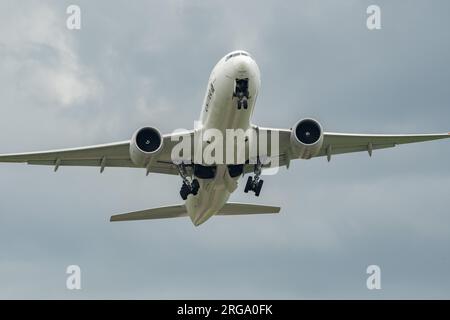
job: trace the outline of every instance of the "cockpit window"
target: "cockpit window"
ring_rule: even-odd
[[[225,60],[226,61],[230,60],[229,59],[234,57],[240,55],[240,53],[234,53],[229,55],[228,55]]]
[[[236,56],[242,55],[244,56],[248,56],[250,55],[244,52],[236,52],[231,54],[230,53],[227,57],[226,55],[225,61],[227,61],[231,58],[235,57]]]

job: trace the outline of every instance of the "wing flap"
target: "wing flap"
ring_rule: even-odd
[[[59,166],[82,166],[97,167],[101,167],[102,160],[92,159],[67,159],[60,161]],[[178,171],[173,165],[164,163],[157,162],[150,167],[150,172],[155,173],[165,174],[172,175],[178,175]],[[132,163],[132,161],[128,159],[106,159],[105,167],[112,167],[121,168],[125,167],[132,168],[139,168]],[[32,165],[43,165],[56,166],[56,160],[30,160],[25,163]]]
[[[344,154],[348,153],[361,152],[367,152],[368,150],[368,145],[357,145],[353,146],[332,146],[331,151],[331,155]],[[372,150],[376,150],[390,148],[395,147],[395,144],[374,144],[376,145],[372,145]],[[326,156],[327,152],[326,149],[322,148],[318,155],[315,157]]]
[[[99,159],[68,159],[60,160],[59,166],[101,166],[101,162],[102,162],[101,158]],[[135,167],[131,160],[125,159],[107,159],[105,166],[110,167]],[[29,160],[25,163],[32,165],[48,165],[53,166],[56,164],[56,160]]]

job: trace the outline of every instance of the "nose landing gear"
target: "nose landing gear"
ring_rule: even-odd
[[[239,109],[243,108],[246,109],[248,108],[248,103],[249,95],[248,84],[249,80],[250,79],[247,78],[243,79],[236,79],[235,84],[235,91],[232,96],[237,98],[237,108]]]
[[[260,179],[260,177],[262,170],[262,165],[258,158],[258,161],[255,167],[254,171],[255,175],[253,179],[250,175],[250,177],[248,177],[244,191],[246,193],[248,193],[248,191],[254,191],[257,198],[260,194],[263,184],[264,181]]]
[[[246,97],[245,97],[240,100],[239,99],[237,103],[237,107],[240,111],[241,108],[247,109],[248,107],[248,101]]]
[[[200,187],[199,183],[197,179],[192,179],[192,181],[189,180],[187,176],[185,165],[182,163],[177,165],[177,168],[181,177],[183,181],[182,186],[180,191],[180,195],[184,201],[185,200],[186,200],[189,194],[196,196]]]

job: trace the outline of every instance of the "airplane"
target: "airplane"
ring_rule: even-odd
[[[432,134],[360,134],[325,132],[317,119],[305,118],[298,121],[290,129],[265,128],[252,124],[251,119],[260,87],[260,73],[257,63],[247,51],[237,50],[226,55],[217,62],[210,75],[197,128],[162,135],[156,127],[149,126],[138,129],[130,140],[93,146],[36,152],[0,155],[0,162],[13,162],[53,166],[55,173],[60,166],[89,166],[100,167],[100,174],[108,167],[144,168],[146,172],[181,176],[182,184],[180,195],[184,202],[180,204],[120,214],[111,216],[110,221],[121,221],[189,217],[195,226],[199,226],[214,215],[238,215],[279,213],[281,208],[274,206],[228,202],[229,196],[236,190],[239,177],[249,174],[245,187],[244,192],[254,192],[256,196],[260,195],[263,183],[261,177],[262,171],[274,165],[266,161],[261,161],[263,154],[256,153],[256,159],[246,155],[242,162],[237,161],[207,164],[202,161],[192,161],[192,154],[186,155],[186,159],[174,159],[172,152],[180,138],[189,138],[194,147],[206,145],[212,141],[199,140],[194,137],[199,130],[215,129],[223,133],[230,129],[241,129],[251,133],[258,138],[263,135],[277,137],[277,154],[270,154],[270,159],[276,159],[276,167],[289,167],[290,160],[301,159],[306,160],[318,157],[325,157],[329,162],[334,155],[356,152],[368,152],[371,157],[373,150],[395,147],[395,145],[449,138],[450,133]],[[258,141],[245,138],[245,149]]]

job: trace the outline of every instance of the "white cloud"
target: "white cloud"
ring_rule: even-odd
[[[2,82],[6,82],[15,78],[20,84],[18,89],[25,88],[32,101],[40,101],[49,104],[64,107],[70,107],[101,96],[102,92],[102,85],[92,72],[79,61],[74,41],[75,33],[80,31],[71,31],[66,28],[65,23],[66,15],[64,11],[58,12],[55,8],[39,3],[29,2],[21,6],[10,6],[3,4],[3,9],[8,10],[8,14],[1,18],[6,18],[3,25],[13,25],[13,28],[0,28],[0,66]]]

